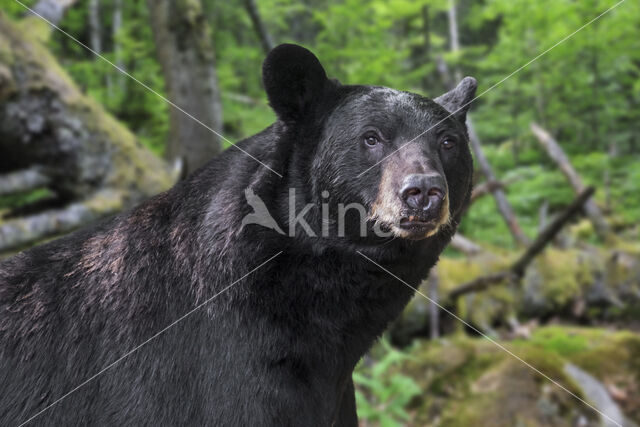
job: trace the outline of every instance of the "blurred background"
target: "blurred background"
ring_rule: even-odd
[[[406,0],[332,1],[310,0],[22,0],[3,0],[0,13],[0,254],[4,257],[115,213],[165,189],[234,142],[258,132],[274,121],[261,85],[261,62],[270,48],[285,41],[302,44],[317,54],[330,76],[344,83],[382,85],[435,97],[452,87],[464,75],[476,76],[480,86],[468,122],[476,167],[474,199],[452,244],[421,290],[432,302],[418,295],[360,364],[354,376],[362,425],[442,425],[543,426],[638,425],[640,418],[640,16],[638,1]],[[59,29],[26,11],[30,7]],[[568,390],[608,416],[569,395]]]

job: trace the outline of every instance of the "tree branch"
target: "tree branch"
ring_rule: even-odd
[[[480,291],[510,278],[519,279],[523,276],[527,267],[533,260],[548,244],[566,224],[566,223],[578,213],[593,194],[595,190],[593,187],[588,187],[576,197],[570,205],[541,231],[535,240],[508,270],[483,276],[459,286],[449,293],[449,298],[453,300],[467,293]]]
[[[558,166],[569,182],[576,193],[582,192],[585,187],[579,174],[576,172],[564,151],[555,139],[544,129],[535,123],[531,123],[530,127],[536,138],[540,144],[545,150],[549,156]],[[588,200],[585,205],[585,212],[591,221],[598,236],[604,239],[610,238],[610,228],[601,211],[593,200]]]
[[[461,233],[456,233],[453,237],[451,241],[450,246],[466,255],[474,255],[483,252],[483,248],[474,242],[460,234]]]
[[[502,181],[493,180],[491,181],[486,181],[474,187],[471,197],[471,202],[473,202],[479,198],[485,195],[493,192],[498,189],[504,189],[505,185]]]

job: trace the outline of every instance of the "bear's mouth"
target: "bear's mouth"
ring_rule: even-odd
[[[439,225],[438,221],[432,219],[420,218],[416,216],[411,216],[407,217],[403,217],[398,224],[398,226],[403,232],[405,238],[416,240],[425,238],[435,233]]]
[[[430,219],[423,219],[416,216],[402,217],[399,223],[399,228],[412,232],[428,232],[434,229],[438,226],[437,221]]]

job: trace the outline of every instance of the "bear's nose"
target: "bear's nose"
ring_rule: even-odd
[[[444,180],[440,175],[434,174],[413,174],[408,176],[404,180],[400,192],[400,197],[407,206],[413,209],[418,209],[426,211],[431,211],[438,213],[445,195],[445,184]]]

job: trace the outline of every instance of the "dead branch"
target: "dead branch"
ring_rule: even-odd
[[[493,193],[499,211],[506,223],[515,241],[519,244],[524,246],[530,242],[527,236],[522,232],[512,208],[506,197],[506,195],[502,188],[494,188]],[[497,181],[492,168],[485,155],[471,118],[467,116],[467,125],[470,143],[474,152],[477,161],[483,174],[488,182]]]
[[[221,96],[230,100],[245,104],[254,106],[261,105],[267,107],[267,102],[265,101],[250,97],[246,95],[236,93],[224,92]]]
[[[580,193],[584,190],[585,186],[581,178],[572,165],[567,155],[555,139],[544,129],[537,124],[532,122],[530,126],[532,131],[540,144],[545,150],[549,156],[558,166],[569,182],[576,193]],[[611,233],[610,228],[602,213],[593,199],[587,201],[584,207],[586,213],[591,221],[598,236],[604,239],[608,239]]]
[[[512,277],[512,273],[508,271],[501,272],[482,276],[459,286],[449,293],[449,299],[454,300],[460,296],[472,292],[476,292],[484,290],[489,287],[502,282]]]
[[[505,189],[505,184],[500,181],[486,181],[474,187],[471,197],[471,201],[472,203],[483,196],[489,194],[498,189]]]
[[[450,246],[459,251],[469,256],[479,254],[477,253],[483,252],[483,248],[474,242],[460,234],[461,233],[456,233],[453,237],[451,241]]]
[[[594,187],[588,187],[578,195],[568,207],[542,230],[534,241],[508,270],[483,276],[459,286],[449,293],[449,298],[453,300],[467,293],[480,291],[511,278],[518,280],[523,276],[527,267],[533,260],[554,238],[567,223],[572,218],[581,210],[595,191]]]

